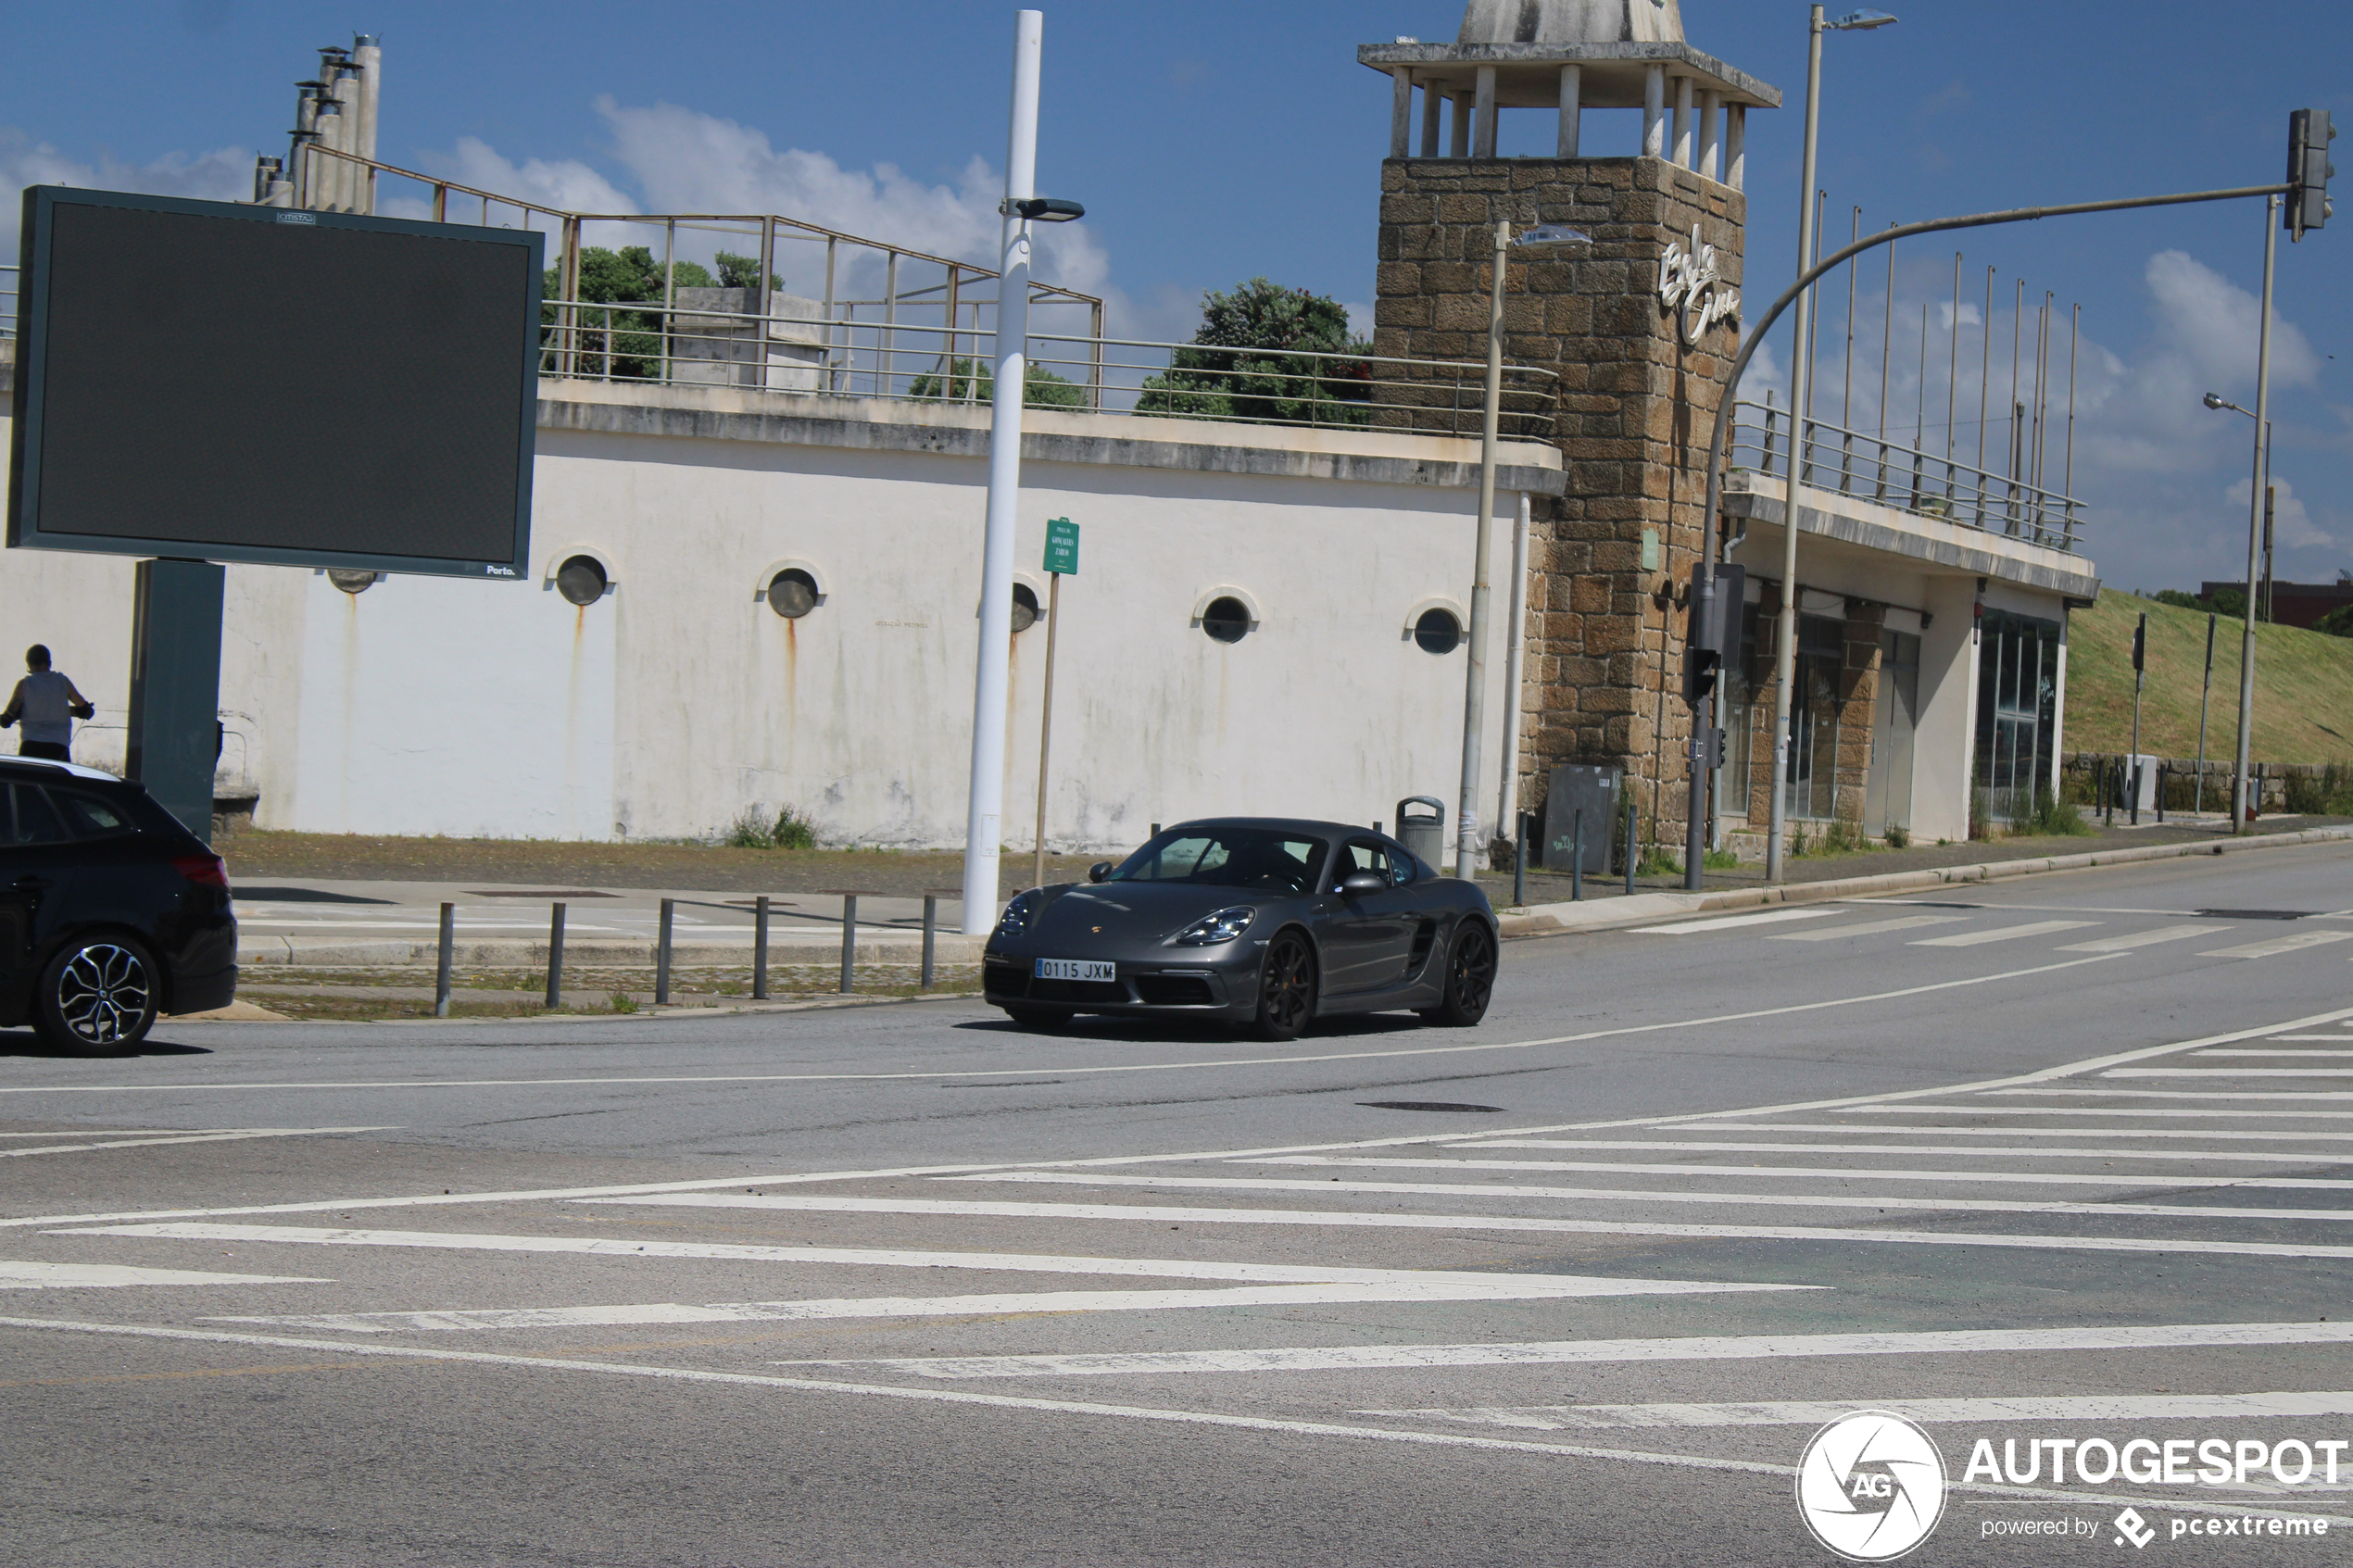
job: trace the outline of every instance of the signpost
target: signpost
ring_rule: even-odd
[[[2210,691],[2218,615],[2209,613],[2201,702],[2197,781],[2193,814],[2202,814],[2202,796],[2207,738],[2208,707]]]
[[[1045,830],[1048,792],[1051,727],[1057,633],[1059,623],[1059,586],[1063,575],[1076,575],[1078,569],[1079,528],[1071,519],[1049,519],[1043,568],[1051,575],[1047,612],[1048,631],[1040,731],[1040,756],[1037,798],[1034,885],[1043,886],[1045,872]]]
[[[2142,695],[2145,682],[2147,617],[2144,612],[2139,618],[2132,645],[2132,663],[2135,677],[2133,725],[2133,763],[2131,778],[2132,797],[2130,822],[2137,827],[2145,762],[2139,751]]]

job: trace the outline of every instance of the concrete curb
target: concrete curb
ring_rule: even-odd
[[[348,942],[312,938],[241,935],[238,958],[240,967],[431,966],[437,963],[437,943],[403,939]],[[544,968],[549,948],[544,939],[497,938],[455,943],[452,962],[460,967]],[[566,966],[652,967],[656,960],[653,942],[566,941]],[[751,963],[751,946],[748,940],[736,943],[673,943],[672,962],[678,967],[744,966]],[[777,967],[838,964],[841,943],[837,935],[815,940],[770,941],[769,962]],[[855,950],[858,963],[920,963],[922,948],[920,935],[862,936]],[[943,934],[936,937],[935,957],[939,963],[977,963],[986,938]]]
[[[1654,893],[1592,902],[1555,903],[1498,912],[1504,937],[1530,937],[1625,928],[1691,914],[1783,904],[1812,903],[1988,883],[2009,878],[2157,860],[2353,840],[2353,828],[2336,827],[2242,838],[2099,850],[2075,855],[2032,858],[1767,887],[1730,889],[1696,894]]]

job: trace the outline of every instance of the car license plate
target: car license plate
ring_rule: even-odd
[[[1055,959],[1039,959],[1035,960],[1034,978],[1089,982],[1110,982],[1115,980],[1115,963],[1104,960],[1084,960]]]

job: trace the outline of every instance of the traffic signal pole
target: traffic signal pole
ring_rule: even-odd
[[[2233,834],[2244,834],[2251,831],[2251,815],[2259,805],[2250,778],[2252,710],[2256,648],[2257,599],[2267,485],[2268,373],[2271,344],[2279,199],[2275,194],[2266,202],[2264,266],[2259,320],[2253,468],[2251,483],[2246,586],[2236,735]]]

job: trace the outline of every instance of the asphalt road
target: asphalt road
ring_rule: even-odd
[[[1940,1499],[1920,1451],[1942,1455],[1941,1517],[1907,1562],[2023,1563],[2195,1553],[2298,1564],[2352,1558],[2353,849],[2330,846],[2026,879],[1930,899],[1802,907],[1509,946],[1495,1010],[1473,1032],[1378,1019],[1279,1047],[1099,1022],[1033,1036],[966,999],[761,1015],[407,1025],[168,1024],[136,1060],[62,1060],[0,1035],[0,1555],[12,1563],[1804,1563],[1831,1562],[1794,1500],[1801,1458],[1826,1422],[1868,1408],[1906,1416],[1858,1451],[1850,1423],[1816,1450],[1822,1528],[1883,1553]]]

